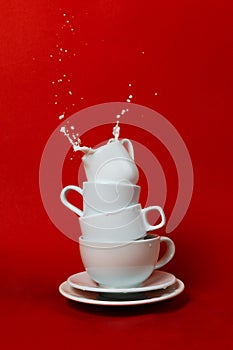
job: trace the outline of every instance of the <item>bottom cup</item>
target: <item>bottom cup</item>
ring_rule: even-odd
[[[153,270],[161,267],[168,263],[173,258],[175,251],[175,246],[172,240],[167,237],[150,234],[147,234],[143,239],[124,242],[100,242],[84,240],[82,236],[79,239],[81,259],[86,270],[90,277],[102,287],[111,288],[128,288],[140,286],[151,274]],[[166,243],[166,249],[162,257],[158,261],[161,241]]]

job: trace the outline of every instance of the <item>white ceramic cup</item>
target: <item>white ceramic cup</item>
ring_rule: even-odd
[[[166,219],[162,208],[158,206],[152,206],[142,209],[141,204],[138,204],[127,207],[120,211],[109,213],[104,213],[88,216],[83,216],[79,218],[80,225],[83,237],[83,239],[87,240],[100,242],[104,241],[108,242],[117,241],[123,241],[136,240],[141,238],[145,236],[147,231],[152,231],[161,228],[165,223]],[[152,211],[160,211],[161,219],[160,223],[156,225],[151,225],[148,221],[147,214]]]
[[[175,251],[175,246],[173,241],[167,237],[150,234],[143,239],[135,241],[121,242],[88,242],[82,237],[79,238],[79,246],[81,258],[84,266],[87,272],[92,279],[100,285],[108,288],[127,288],[139,286],[150,276],[154,269],[160,268],[169,262],[173,258]],[[166,251],[158,261],[161,241],[166,243]]]
[[[105,183],[87,182],[83,182],[83,189],[77,186],[73,185],[69,185],[62,189],[60,197],[63,204],[68,208],[75,213],[80,216],[93,215],[104,212],[109,213],[122,210],[126,207],[138,203],[140,194],[140,186],[135,185],[131,184],[119,183]],[[67,196],[70,191],[74,191],[80,194],[83,198],[83,211],[69,202]]]
[[[82,160],[84,167],[86,175],[88,181],[95,182],[115,182],[124,181],[136,184],[138,180],[139,174],[137,167],[134,161],[134,152],[132,143],[128,139],[124,139],[120,140],[110,139],[107,144],[89,152],[82,157]]]

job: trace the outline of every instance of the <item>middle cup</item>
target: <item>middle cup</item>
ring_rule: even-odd
[[[84,241],[85,240],[100,242],[111,242],[136,240],[145,236],[147,231],[153,231],[164,226],[166,219],[163,210],[160,206],[152,206],[142,209],[141,204],[136,204],[124,208],[120,211],[108,213],[104,213],[88,216],[83,216],[79,218],[80,225]],[[147,218],[147,214],[152,211],[158,211],[161,217],[160,223],[156,225],[151,225]]]
[[[104,212],[111,213],[109,212],[119,211],[128,206],[130,206],[138,203],[140,194],[140,186],[123,182],[109,183],[87,182],[83,182],[83,189],[77,186],[73,185],[69,185],[63,188],[60,197],[63,204],[78,215],[80,216],[93,215]],[[78,208],[69,202],[67,196],[70,191],[74,191],[80,194],[83,198],[83,210]]]

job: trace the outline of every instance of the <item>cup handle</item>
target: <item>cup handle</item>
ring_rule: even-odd
[[[133,146],[130,140],[125,138],[125,139],[120,140],[121,144],[126,146],[126,148],[131,158],[134,160],[134,151]]]
[[[152,231],[160,228],[164,226],[166,222],[166,221],[165,215],[163,209],[159,206],[152,206],[142,209],[143,217],[144,222],[146,227],[146,231]],[[161,216],[161,222],[158,224],[154,226],[155,225],[150,225],[147,219],[147,218],[146,214],[150,211],[152,211],[155,210],[159,211],[159,212]]]
[[[67,185],[69,186],[64,187],[61,192],[60,195],[61,202],[69,209],[80,216],[81,218],[83,215],[83,211],[76,207],[67,200],[67,197],[66,197],[69,191],[73,190],[77,192],[82,195],[83,195],[83,191],[80,187],[72,185]]]
[[[161,268],[163,266],[169,262],[173,257],[175,253],[175,245],[173,241],[170,238],[163,236],[160,237],[160,242],[165,242],[167,247],[167,248],[164,254],[158,261],[154,268],[155,269]]]

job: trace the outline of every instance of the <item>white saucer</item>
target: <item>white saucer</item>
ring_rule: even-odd
[[[92,280],[86,272],[82,272],[75,274],[71,276],[67,279],[68,283],[74,288],[85,291],[97,292],[108,293],[128,293],[143,292],[160,289],[164,289],[171,285],[175,283],[176,279],[174,275],[170,274],[171,273],[155,270],[152,274],[142,285],[138,287],[126,288],[112,288],[100,287],[97,283]]]
[[[59,292],[65,297],[69,299],[83,303],[90,304],[112,306],[126,306],[139,305],[153,303],[158,302],[172,298],[176,296],[181,293],[184,289],[184,285],[182,281],[177,278],[175,284],[172,285],[165,289],[147,292],[145,293],[133,293],[134,295],[132,299],[119,299],[119,300],[115,298],[116,294],[103,294],[95,292],[83,291],[74,288],[66,281],[62,283],[59,287]],[[124,295],[127,298],[127,294]],[[122,296],[122,294],[118,294]]]

